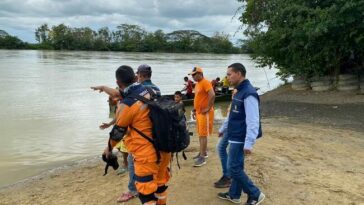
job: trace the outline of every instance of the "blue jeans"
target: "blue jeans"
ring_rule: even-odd
[[[223,174],[223,176],[228,177],[230,178],[230,174],[228,170],[228,166],[227,161],[228,163],[228,157],[227,148],[229,144],[227,136],[227,132],[224,132],[222,137],[220,137],[216,148],[219,155],[220,160],[222,168]]]
[[[127,160],[128,162],[129,179],[128,187],[129,191],[133,193],[137,193],[137,190],[135,184],[135,179],[134,174],[135,176],[134,167],[134,160],[133,156],[129,153]]]
[[[239,199],[241,196],[242,191],[248,195],[248,197],[257,198],[258,198],[260,194],[260,190],[256,187],[246,174],[244,171],[244,143],[230,143],[228,163],[230,174],[232,179],[232,183],[229,190],[229,194],[231,198],[235,199]]]

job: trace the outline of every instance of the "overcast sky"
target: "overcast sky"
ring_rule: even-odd
[[[34,32],[37,27],[44,23],[48,23],[49,26],[57,25],[63,23],[72,27],[90,27],[95,30],[100,28],[106,26],[113,30],[119,25],[123,23],[140,25],[148,31],[154,31],[160,28],[167,33],[175,30],[194,29],[208,36],[212,36],[216,31],[223,32],[230,34],[233,43],[236,39],[243,38],[242,31],[236,32],[241,24],[237,17],[233,18],[236,11],[241,4],[235,0],[0,0],[0,30],[5,30],[11,35],[17,36],[21,39],[28,42],[35,42]]]

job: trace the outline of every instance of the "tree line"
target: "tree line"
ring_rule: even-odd
[[[276,66],[279,70],[279,75],[283,77],[294,75],[309,77],[321,76],[326,75],[337,76],[342,73],[353,73],[364,72],[364,0],[318,0],[314,1],[298,0],[237,0],[242,3],[240,21],[247,26],[244,32],[247,37],[248,35],[247,45],[252,51],[252,56],[260,66]]]
[[[0,48],[17,49],[21,48],[38,49],[63,50],[84,50],[107,51],[142,52],[178,52],[189,53],[193,52],[204,53],[245,53],[250,50],[244,45],[244,41],[240,41],[240,45],[235,47],[229,39],[229,35],[222,32],[217,32],[211,37],[206,36],[195,30],[178,30],[170,33],[166,33],[162,30],[157,30],[153,32],[149,32],[137,25],[123,24],[117,26],[115,30],[111,30],[106,26],[95,31],[88,27],[74,28],[61,24],[50,27],[48,24],[44,24],[35,29],[35,38],[38,43],[34,44],[24,43],[16,37],[8,35],[0,36]]]
[[[8,33],[2,30],[0,30],[0,49],[23,49],[28,48],[29,45],[18,38],[14,36],[9,35]]]

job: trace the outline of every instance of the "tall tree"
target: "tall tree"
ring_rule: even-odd
[[[254,51],[253,56],[261,66],[277,66],[282,76],[285,76],[293,74],[311,76],[317,76],[329,74],[337,75],[343,67],[343,64],[349,60],[349,59],[359,65],[363,65],[364,39],[364,0],[329,0],[315,1],[293,0],[238,0],[242,3],[244,10],[240,18],[243,23],[249,24],[245,32],[249,37],[249,45]]]
[[[96,35],[96,32],[95,32],[91,29],[88,27],[84,27],[86,28],[77,28],[71,29],[70,33],[72,40],[73,44],[69,46],[71,47],[70,48],[78,50],[90,50],[94,49],[94,43]]]
[[[137,25],[126,24],[122,24],[118,26],[117,27],[118,30],[116,32],[117,38],[120,42],[121,46],[121,49],[125,51],[140,51],[142,46],[141,44],[147,33],[144,29]]]
[[[110,32],[109,28],[105,27],[99,29],[96,35],[97,35],[96,40],[95,38],[94,46],[96,50],[110,50],[111,48],[112,33]]]
[[[142,49],[141,51],[151,52],[160,51],[165,51],[167,43],[166,38],[166,36],[162,30],[158,30],[153,33],[148,33],[145,37],[142,43]]]
[[[231,53],[233,48],[233,46],[229,39],[229,35],[227,34],[216,32],[212,38],[211,37],[212,45],[212,51],[215,53]]]
[[[43,43],[47,43],[49,40],[49,31],[48,24],[42,24],[41,26],[36,29],[35,33],[35,37],[37,41],[41,44]]]
[[[70,28],[63,24],[59,24],[58,26],[53,26],[49,35],[50,35],[50,38],[51,42],[55,49],[61,49],[59,50],[67,49],[71,49],[72,41],[71,43],[72,39]]]
[[[195,52],[194,47],[194,42],[200,39],[208,38],[208,37],[195,30],[178,30],[170,33],[166,36],[171,50],[177,52]]]

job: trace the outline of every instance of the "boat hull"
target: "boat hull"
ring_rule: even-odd
[[[215,102],[224,102],[231,101],[231,96],[233,95],[229,94],[216,94],[215,97]],[[193,104],[194,100],[192,99],[184,99],[182,100],[185,106],[193,106]],[[172,99],[174,98],[174,95],[163,95],[169,97]]]

